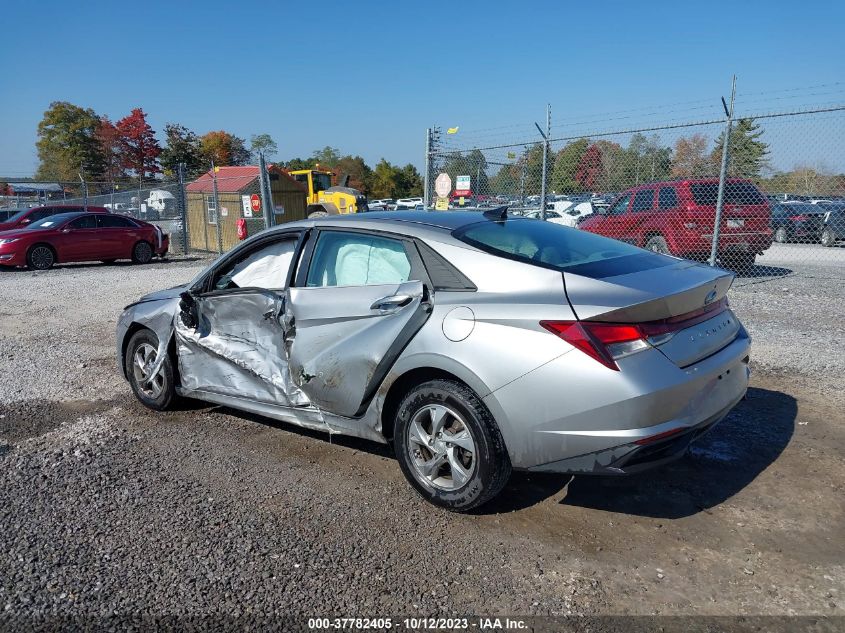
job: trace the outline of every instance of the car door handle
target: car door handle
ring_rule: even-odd
[[[385,311],[394,310],[408,305],[414,299],[410,295],[400,294],[384,297],[375,301],[370,308],[373,310]]]

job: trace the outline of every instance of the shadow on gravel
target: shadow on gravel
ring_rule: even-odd
[[[690,516],[723,503],[748,485],[782,453],[793,434],[798,405],[793,397],[781,392],[749,387],[748,396],[723,421],[692,445],[688,454],[679,460],[658,469],[629,477],[598,477],[578,476],[573,479],[561,504],[648,517],[674,519]]]
[[[389,445],[345,435],[330,435],[326,431],[314,430],[255,414],[223,406],[219,406],[213,409],[223,414],[239,418],[320,441],[328,445],[336,445],[382,457],[394,457],[392,449]]]
[[[794,272],[792,269],[776,266],[772,266],[760,264],[756,264],[747,269],[739,269],[735,270],[737,278],[747,278],[782,277],[792,274]]]
[[[77,270],[93,268],[104,268],[108,269],[139,266],[126,259],[125,261],[105,262],[93,262],[77,263],[57,264],[48,270]],[[178,256],[175,258],[164,258],[166,259],[155,258],[143,266],[150,266],[186,263],[207,260],[207,257],[197,256]],[[0,272],[38,272],[39,275],[50,271],[31,271],[26,268],[21,268],[6,266],[0,266]]]

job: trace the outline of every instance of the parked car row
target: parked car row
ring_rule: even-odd
[[[141,220],[113,213],[103,207],[72,205],[55,205],[22,210],[0,225],[0,265],[45,270],[57,263],[92,261],[111,262],[120,259],[129,259],[136,263],[147,263],[155,256],[164,257],[169,249],[169,235],[159,227]]]

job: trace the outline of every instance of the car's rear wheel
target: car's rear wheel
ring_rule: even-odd
[[[153,254],[152,246],[147,241],[140,241],[133,246],[132,257],[133,264],[147,264],[152,260]]]
[[[665,238],[659,235],[655,235],[650,237],[649,237],[645,244],[645,249],[655,252],[668,255],[670,254],[670,250],[666,241]]]
[[[776,242],[781,243],[785,243],[789,241],[789,234],[786,227],[781,226],[775,231],[774,238]]]
[[[145,329],[134,333],[127,346],[124,361],[125,372],[133,391],[138,399],[144,406],[159,411],[167,409],[176,397],[173,366],[169,356],[164,359],[158,371],[153,376],[152,372],[157,362],[159,341],[157,336],[152,331]]]
[[[822,232],[820,238],[821,244],[826,247],[833,247],[836,243],[837,239],[835,234],[831,228],[825,228]]]
[[[46,270],[52,267],[55,262],[55,254],[51,247],[45,244],[36,244],[27,252],[27,264],[30,269],[37,270]]]
[[[460,383],[448,380],[433,380],[417,386],[406,395],[399,406],[394,432],[394,447],[402,472],[418,493],[431,503],[452,511],[465,512],[484,504],[500,492],[510,477],[511,465],[502,436],[491,414],[472,390]]]
[[[327,211],[323,210],[318,210],[316,211],[312,211],[312,212],[308,214],[307,218],[310,219],[314,219],[326,217],[330,214]]]

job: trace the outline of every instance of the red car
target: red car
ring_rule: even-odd
[[[83,212],[87,209],[82,205],[45,205],[47,206],[34,207],[21,211],[10,217],[5,221],[0,223],[0,232],[22,228],[26,228],[29,224],[60,213],[75,212]],[[107,208],[99,206],[92,206],[88,205],[87,211],[93,213],[110,213]]]
[[[710,256],[718,189],[718,179],[700,179],[650,183],[623,192],[609,207],[590,216],[578,226],[581,229],[630,243],[654,251],[691,259],[704,260]],[[729,179],[725,185],[718,254],[722,264],[739,268],[751,268],[758,254],[762,253],[772,245],[771,212],[767,199],[752,182],[742,179]]]
[[[169,247],[169,237],[157,226],[138,220],[110,213],[67,212],[55,215],[33,222],[25,228],[0,233],[0,265],[13,266],[27,266],[32,269],[45,270],[57,263],[88,261],[100,261],[111,262],[118,259],[130,259],[136,263],[148,263],[154,255],[165,257]]]

